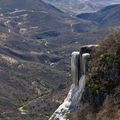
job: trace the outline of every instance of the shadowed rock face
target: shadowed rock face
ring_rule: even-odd
[[[80,76],[80,71],[81,73],[80,69],[79,65],[80,67],[80,53],[78,52],[74,52],[72,53],[71,64],[71,71],[73,83],[76,85],[78,85],[79,80]]]
[[[87,63],[88,59],[90,56],[90,54],[88,53],[84,53],[84,50],[83,52],[81,47],[81,51],[80,49],[81,53],[79,52],[74,52],[72,53],[71,64],[71,71],[73,83],[74,84],[77,86],[79,86],[79,81],[83,74],[84,75],[85,75],[87,68]]]
[[[72,54],[71,63],[71,67],[72,79],[74,84],[77,85],[79,84],[79,81],[82,75],[86,73],[84,72],[86,72],[88,67],[87,62],[90,57],[90,54],[92,50],[92,48],[98,47],[100,45],[85,45],[87,46],[82,46],[80,50],[80,52],[73,52]]]

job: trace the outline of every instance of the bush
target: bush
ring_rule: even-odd
[[[83,98],[83,99],[91,104],[95,107],[99,107],[103,104],[104,100],[105,99],[107,95],[114,94],[114,89],[118,86],[120,85],[120,34],[118,33],[111,35],[107,38],[98,44],[100,44],[100,46],[97,50],[93,50],[91,54],[92,54],[92,58],[90,62],[91,66],[91,67],[89,70],[88,76],[88,80],[86,86],[85,92]]]

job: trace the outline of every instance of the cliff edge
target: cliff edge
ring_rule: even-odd
[[[82,98],[82,102],[80,103],[79,110],[77,113],[75,113],[68,115],[68,118],[71,120],[119,120],[120,118],[120,32],[117,32],[104,39],[100,44],[100,46],[99,48],[92,51],[92,57],[89,64],[90,65],[88,73],[87,81],[85,90]]]

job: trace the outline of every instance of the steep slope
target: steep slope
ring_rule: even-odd
[[[9,19],[10,19],[8,23],[12,23],[13,26],[14,24],[14,27],[17,27],[15,23],[20,23],[22,18],[25,21],[21,21],[23,22],[27,22],[25,19],[29,21],[28,22],[27,24],[28,25],[30,24],[31,25],[33,24],[33,19],[35,24],[36,22],[36,26],[38,25],[42,25],[42,24],[44,25],[40,27],[42,28],[44,27],[46,28],[47,26],[47,30],[49,29],[48,26],[54,29],[56,27],[65,26],[64,22],[65,14],[61,12],[61,11],[54,7],[50,5],[46,4],[40,0],[35,0],[37,1],[32,0],[28,1],[30,0],[23,1],[25,0],[20,1],[15,0],[9,1],[10,0],[6,1],[0,1],[0,7],[2,12],[6,14],[5,15],[7,14],[8,15],[4,17],[9,17]],[[42,21],[44,20],[42,19],[47,20],[49,19],[49,21]],[[28,26],[27,26],[25,27],[30,27]],[[31,26],[31,27],[35,27],[33,26]],[[12,22],[11,21],[12,19]]]
[[[61,71],[53,66],[57,64],[58,60],[59,62],[63,58],[55,52],[57,45],[53,43],[48,43],[47,40],[50,39],[57,39],[58,34],[60,31],[64,31],[69,28],[69,25],[65,24],[65,14],[59,10],[52,6],[46,4],[40,0],[33,1],[33,0],[23,1],[17,0],[10,0],[12,1],[7,0],[5,1],[1,0],[0,3],[0,62],[0,119],[9,119],[13,120],[17,119],[20,120],[24,119],[29,120],[37,119],[46,120],[48,116],[46,112],[46,108],[52,111],[57,104],[49,98],[53,90],[58,90],[62,88],[59,86],[65,86],[66,82],[66,78],[69,76],[65,73],[63,69]],[[27,106],[35,104],[32,109],[26,108]],[[38,38],[38,34],[44,38]],[[41,103],[43,106],[38,107]],[[24,111],[24,106],[26,109],[24,113]],[[47,108],[48,104],[50,106]]]
[[[23,106],[25,107],[30,104],[33,104],[35,100],[36,101],[37,101],[34,108],[34,112],[36,108],[36,117],[42,118],[46,119],[45,111],[48,112],[45,110],[48,104],[50,104],[50,106],[53,110],[55,104],[49,99],[48,99],[50,94],[51,94],[52,89],[58,89],[58,88],[64,80],[60,79],[65,77],[65,76],[64,72],[61,72],[50,67],[46,65],[40,64],[42,63],[23,61],[17,60],[13,58],[6,55],[0,54],[0,112],[1,114],[5,119],[8,118],[12,120],[13,120],[17,118],[21,120],[23,116],[21,111],[18,109]],[[33,119],[34,115],[33,116],[34,113],[29,111],[32,109],[26,109],[27,112],[25,113],[24,117],[27,119],[26,117],[30,115],[29,114],[33,115],[29,120]],[[45,104],[42,108],[42,112],[40,111],[41,107],[37,108],[38,103],[40,104],[42,103],[42,99],[44,100],[44,104]],[[44,112],[41,115],[40,117],[39,114],[40,113]]]
[[[93,50],[92,53],[92,58],[90,62],[91,68],[89,69],[87,81],[86,86],[83,97],[82,101],[79,108],[79,112],[73,115],[69,116],[70,118],[70,120],[103,120],[119,120],[120,118],[120,113],[119,115],[120,109],[119,110],[120,106],[120,33],[118,32],[119,33],[115,33],[99,43],[101,45],[100,46],[97,50]]]

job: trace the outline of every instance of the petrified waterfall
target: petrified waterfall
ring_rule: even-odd
[[[66,115],[73,111],[75,111],[77,109],[77,105],[78,106],[82,96],[84,90],[85,84],[85,74],[87,69],[86,65],[87,67],[87,63],[89,56],[90,58],[89,50],[88,53],[84,50],[81,48],[80,52],[74,52],[72,53],[71,62],[71,72],[73,83],[71,86],[70,90],[65,100],[64,101],[53,114],[50,118],[49,120],[66,120]]]

